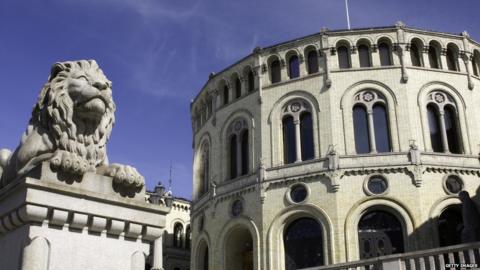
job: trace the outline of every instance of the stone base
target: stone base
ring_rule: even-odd
[[[27,176],[17,180],[0,190],[0,255],[0,264],[2,269],[42,270],[87,270],[145,270],[145,257],[150,254],[150,244],[155,240],[160,243],[165,223],[165,215],[170,209],[165,207],[146,203],[144,190],[129,197],[119,194],[113,186],[111,178],[91,173],[85,174],[82,179],[60,178],[56,173],[51,171],[48,163],[44,163]],[[153,256],[157,257],[162,252],[157,250]],[[157,258],[157,266],[162,260]]]

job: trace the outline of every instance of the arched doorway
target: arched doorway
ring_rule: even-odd
[[[252,236],[250,232],[247,228],[243,227],[239,227],[231,231],[228,235],[226,239],[225,252],[225,263],[226,269],[233,270],[254,270],[253,251],[253,240]]]
[[[293,270],[310,267],[319,266],[324,265],[324,252],[322,230],[322,226],[315,220],[311,218],[299,218],[288,225],[284,232],[285,267],[286,270]]]
[[[444,209],[440,215],[438,219],[439,244],[441,247],[459,244],[461,243],[461,233],[463,228],[463,224],[462,213],[460,203],[455,205],[451,205]]]
[[[195,258],[197,266],[196,269],[201,270],[208,270],[209,268],[209,251],[207,243],[206,244],[205,240],[202,240],[198,246],[196,254],[197,254],[196,259]],[[192,258],[193,260],[193,255]]]
[[[359,243],[360,259],[363,259],[404,252],[404,238],[402,225],[396,216],[388,212],[379,210],[365,212],[358,223],[358,233]]]

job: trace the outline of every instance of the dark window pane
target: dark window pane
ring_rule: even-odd
[[[312,119],[311,113],[307,112],[303,112],[300,118],[301,141],[302,159],[303,160],[309,160],[314,158],[313,130]]]
[[[298,203],[302,202],[307,198],[308,192],[305,186],[301,184],[297,184],[291,188],[290,194],[290,198],[291,198],[293,202]]]
[[[437,108],[432,105],[428,105],[427,108],[427,112],[429,127],[432,150],[435,152],[442,152],[444,151],[442,141],[439,119]]]
[[[354,135],[355,139],[356,152],[360,154],[361,153],[370,153],[370,146],[368,128],[367,111],[361,106],[358,105],[353,108]]]
[[[371,66],[370,59],[370,54],[368,46],[363,44],[359,46],[358,47],[358,51],[360,63],[360,67],[369,67]]]
[[[438,220],[438,225],[439,241],[441,247],[446,246],[461,244],[461,237],[463,226],[464,228],[461,209],[461,205],[452,205],[442,212]]]
[[[237,177],[237,140],[236,135],[232,135],[230,138],[230,178],[234,178]]]
[[[203,269],[201,270],[208,270],[209,268],[209,261],[208,248],[209,247],[205,248],[203,259]]]
[[[293,117],[289,116],[286,116],[283,120],[283,135],[284,157],[284,163],[286,164],[295,162],[296,158],[296,151],[295,132],[295,128],[293,120]]]
[[[339,67],[339,68],[344,69],[352,67],[350,65],[349,52],[348,48],[344,46],[340,46],[337,50],[338,55]]]
[[[454,71],[458,71],[458,64],[456,58],[457,56],[453,48],[447,48],[447,56],[446,54],[447,61],[447,65],[448,69]]]
[[[378,152],[390,152],[391,150],[389,131],[388,118],[386,110],[383,105],[378,104],[378,105],[373,106],[373,117],[374,127],[375,139],[376,147]]]
[[[247,80],[248,78],[248,90],[249,92],[253,92],[254,90],[254,75],[252,71],[250,70],[248,73]]]
[[[384,193],[387,189],[388,188],[388,184],[386,180],[381,177],[375,176],[371,178],[370,178],[367,186],[369,191],[374,194],[380,194]]]
[[[223,104],[228,104],[229,100],[229,94],[228,87],[226,86],[224,86],[223,91]]]
[[[433,46],[431,45],[428,52],[429,60],[430,67],[435,69],[439,69],[440,66],[438,60],[438,56],[437,49]]]
[[[185,247],[186,249],[190,249],[191,245],[191,228],[189,224],[186,229],[185,242]]]
[[[277,60],[273,61],[271,64],[270,70],[271,68],[271,81],[272,83],[276,83],[281,81],[281,75],[280,62]]]
[[[248,173],[249,163],[249,152],[248,150],[249,146],[248,133],[249,135],[248,130],[246,130],[242,133],[241,138],[241,151],[242,171],[242,175],[244,175]]]
[[[479,76],[480,72],[480,53],[477,51],[475,51],[472,60],[473,72],[475,76]]]
[[[463,184],[462,180],[458,177],[454,175],[450,175],[446,180],[446,183],[445,183],[447,190],[453,194],[458,194],[463,188]]]
[[[447,135],[447,140],[450,152],[458,154],[462,153],[461,144],[459,140],[459,136],[458,127],[456,119],[457,119],[455,110],[451,106],[447,106],[444,110],[445,110],[445,115],[444,113],[445,121],[445,127]]]
[[[317,73],[319,69],[318,62],[318,56],[316,51],[314,50],[313,50],[309,52],[307,57],[308,65],[308,73],[310,74]]]
[[[298,56],[294,55],[295,56],[291,56],[289,60],[289,76],[291,79],[299,77],[299,60]]]
[[[183,227],[180,223],[176,223],[178,224],[175,224],[174,228],[173,243],[174,247],[182,247],[182,243]]]
[[[400,222],[394,215],[384,211],[371,211],[363,215],[360,220],[358,226],[359,243],[360,255],[360,259],[364,259],[386,255],[400,253],[404,252],[403,230]]]
[[[380,56],[380,60],[381,66],[388,66],[392,65],[391,57],[390,46],[386,43],[380,43],[378,47]]]
[[[241,95],[241,82],[239,78],[236,78],[235,81],[235,88],[236,98],[239,98]]]
[[[295,270],[309,267],[320,266],[324,264],[323,253],[323,245],[322,228],[320,224],[313,219],[309,218],[300,218],[291,223],[287,228],[284,233],[285,266],[285,270]]]
[[[420,58],[421,57],[420,52],[418,46],[414,43],[412,43],[410,47],[410,54],[413,67],[414,66],[418,66],[418,67],[422,66]]]

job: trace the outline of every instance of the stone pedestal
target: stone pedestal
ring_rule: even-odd
[[[80,179],[71,176],[53,172],[48,162],[44,162],[24,177],[12,182],[0,190],[0,269],[45,270],[141,270],[145,269],[145,259],[151,252],[150,247],[153,242],[160,242],[165,224],[165,214],[169,211],[168,207],[145,203],[145,190],[132,194],[124,194],[113,185],[112,178],[88,172]],[[155,245],[155,268],[162,269],[161,246]]]

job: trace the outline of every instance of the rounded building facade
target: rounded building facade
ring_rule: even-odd
[[[480,148],[480,44],[471,39],[466,32],[459,35],[421,30],[398,24],[388,27],[332,31],[325,29],[316,34],[264,48],[257,48],[250,54],[217,74],[212,74],[191,105],[194,157],[192,220],[192,270],[248,269],[292,270],[455,244],[459,243],[462,218],[458,193],[463,190],[468,192],[475,202],[479,202]]]

